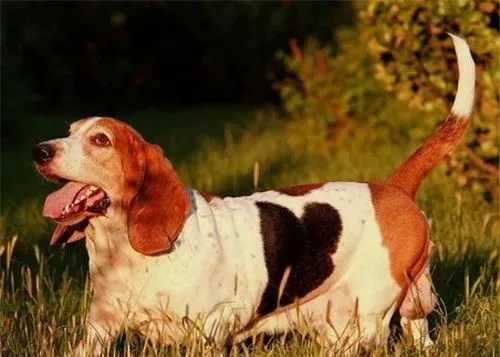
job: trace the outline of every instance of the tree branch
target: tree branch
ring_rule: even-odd
[[[496,179],[500,178],[500,169],[486,162],[474,153],[468,146],[463,143],[461,145],[465,152],[467,156],[473,164],[487,173],[491,176],[498,178]]]

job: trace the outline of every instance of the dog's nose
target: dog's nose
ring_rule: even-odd
[[[54,156],[55,152],[53,148],[50,144],[42,143],[37,145],[32,149],[32,157],[34,161],[38,164],[44,164],[49,162]]]

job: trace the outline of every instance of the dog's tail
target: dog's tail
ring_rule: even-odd
[[[454,44],[458,61],[459,77],[457,93],[451,111],[446,120],[439,129],[418,148],[393,174],[386,182],[401,189],[413,198],[420,184],[428,172],[457,145],[467,128],[470,116],[473,108],[475,87],[475,65],[466,41],[454,35],[450,34]]]

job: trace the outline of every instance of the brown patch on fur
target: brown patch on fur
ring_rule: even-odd
[[[413,198],[421,182],[429,171],[453,149],[458,144],[468,125],[467,117],[459,116],[451,113],[443,125],[412,154],[394,173],[387,182],[391,185],[397,186]]]
[[[184,187],[178,178],[169,161],[163,156],[163,152],[159,147],[144,143],[145,164],[142,169],[144,173],[144,179],[136,195],[130,202],[128,218],[128,232],[130,243],[134,249],[144,254],[154,254],[168,250],[180,232],[188,213],[190,206],[190,202]]]
[[[387,184],[370,184],[374,206],[385,244],[389,249],[392,275],[403,289],[398,300],[398,308],[402,304],[409,292],[410,284],[414,284],[419,276],[423,272],[430,255],[430,243],[427,222],[413,202],[416,192],[422,181],[430,170],[440,162],[460,141],[468,126],[468,117],[457,115],[451,112],[443,125],[414,152],[394,173],[387,181]],[[403,191],[398,193],[399,189]]]
[[[149,144],[133,129],[129,126],[110,118],[104,118],[98,122],[113,132],[115,151],[122,155],[121,162],[125,180],[122,184],[123,190],[122,203],[128,210],[128,235],[131,246],[137,251],[144,254],[154,254],[167,251],[178,236],[190,209],[190,201],[184,187],[178,178],[171,164],[165,157],[161,148],[157,145]]]
[[[198,191],[203,198],[208,202],[206,203],[210,203],[213,199],[219,197],[217,196],[207,192],[202,191]]]
[[[409,285],[423,268],[428,259],[429,245],[430,244],[427,221],[411,198],[398,188],[385,184],[369,183],[373,204],[375,209],[375,213],[381,232],[384,245],[388,248],[390,261],[391,275],[402,288],[406,290]],[[402,299],[404,299],[405,291],[402,295]]]
[[[322,184],[306,184],[302,185],[297,185],[291,186],[275,189],[275,191],[291,196],[302,196],[324,185]]]

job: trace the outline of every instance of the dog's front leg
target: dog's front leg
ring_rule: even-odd
[[[93,301],[91,305],[89,313],[87,317],[84,335],[81,341],[74,352],[74,356],[100,356],[105,355],[111,344],[120,331],[121,325],[119,316],[121,315],[110,306],[99,303],[99,301]]]

